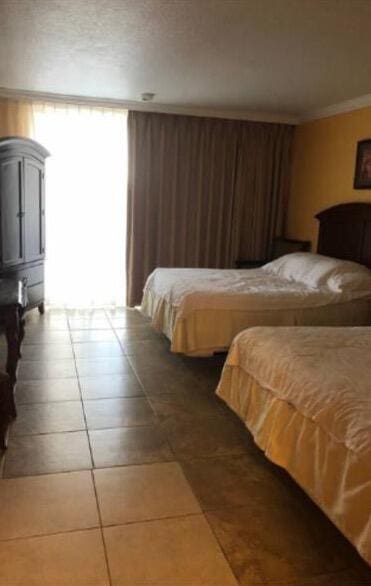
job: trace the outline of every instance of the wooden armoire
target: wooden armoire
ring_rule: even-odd
[[[0,229],[0,278],[12,278],[25,281],[27,285],[29,308],[38,307],[40,312],[44,312],[44,269],[45,247],[45,203],[44,174],[45,158],[50,155],[47,150],[35,141],[27,138],[8,137],[0,139],[0,212],[1,216]]]

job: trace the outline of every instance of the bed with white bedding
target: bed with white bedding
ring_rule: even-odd
[[[312,327],[286,328],[257,327],[240,333],[233,342],[216,392],[244,422],[258,445],[271,461],[285,469],[323,510],[334,523],[355,546],[366,561],[371,565],[371,327],[353,328],[317,328]]]
[[[206,356],[218,351],[227,350],[236,334],[247,328],[260,325],[288,326],[307,325],[324,325],[339,326],[371,324],[371,271],[360,264],[310,253],[293,253],[280,258],[258,269],[237,270],[203,269],[156,269],[149,277],[145,286],[141,311],[150,318],[154,327],[165,334],[171,341],[171,351],[191,355]]]

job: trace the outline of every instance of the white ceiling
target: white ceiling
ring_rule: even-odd
[[[245,112],[282,117],[299,116],[347,100],[371,93],[371,0],[0,0],[0,88],[128,101],[140,100],[141,92],[156,92],[155,102],[167,106],[170,111],[177,107],[229,111],[241,116]]]

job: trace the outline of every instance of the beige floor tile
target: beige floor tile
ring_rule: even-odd
[[[152,340],[157,338],[160,335],[154,329],[147,325],[137,325],[134,327],[126,327],[122,328],[118,325],[119,326],[114,325],[115,332],[117,337],[124,346],[127,342],[136,341]]]
[[[40,322],[26,320],[25,327],[25,331],[28,335],[32,335],[41,331],[68,331],[69,329],[67,320],[59,319],[55,321],[38,321]]]
[[[139,326],[147,324],[148,320],[138,311],[134,309],[128,309],[123,308],[122,310],[114,310],[106,313],[107,314],[112,325],[116,327],[124,327]]]
[[[19,405],[17,418],[11,427],[11,436],[76,431],[85,429],[85,424],[81,402],[75,401],[60,401],[62,402],[39,403]]]
[[[0,585],[5,586],[110,586],[106,566],[102,538],[99,530],[90,530],[47,536],[9,541],[0,543]]]
[[[107,318],[105,308],[76,308],[74,309],[70,309],[66,310],[66,313],[68,320],[73,319],[71,320],[78,319],[103,319]]]
[[[88,429],[99,429],[120,427],[143,426],[150,425],[155,423],[155,415],[146,398],[142,397],[134,397],[132,398],[119,398],[92,400],[84,400],[84,406],[87,424]]]
[[[26,328],[23,344],[66,344],[70,343],[71,339],[69,331],[49,329],[44,329],[32,330],[28,333]]]
[[[67,315],[64,310],[51,310],[49,309],[41,316],[37,310],[32,310],[27,312],[25,316],[26,323],[26,327],[34,325],[38,325],[42,327],[47,327],[54,328],[58,330],[60,326],[68,327]]]
[[[76,359],[88,359],[105,358],[121,356],[125,353],[118,341],[115,342],[87,342],[77,343],[73,345],[73,349]]]
[[[138,380],[133,373],[131,374],[104,375],[93,377],[80,377],[80,383],[82,396],[84,400],[93,399],[100,399],[120,397],[128,397],[143,396],[143,391]]]
[[[30,381],[18,381],[16,387],[16,401],[17,405],[33,403],[39,403],[59,401],[79,401],[81,398],[77,378],[68,378],[66,379],[54,379]]]
[[[5,462],[4,473],[5,477],[12,477],[39,474],[44,474],[68,471],[90,469],[92,465],[88,441],[86,432],[70,432],[66,433],[57,433],[40,435],[18,436],[11,437],[8,448],[5,455]]]
[[[83,342],[83,343],[92,342],[116,342],[117,338],[112,330],[101,330],[75,330],[71,331],[71,336],[73,344]]]
[[[117,524],[200,513],[201,509],[178,463],[173,462],[108,469],[95,470],[94,474],[103,525]]]
[[[165,438],[159,429],[155,426],[147,426],[149,427],[126,428],[106,429],[89,431],[89,435],[90,439],[95,467],[99,467],[149,463],[174,460],[173,454]]]
[[[71,330],[95,329],[99,330],[100,329],[112,329],[107,319],[103,317],[87,317],[75,318],[69,317],[69,325]]]
[[[113,374],[125,374],[133,372],[129,362],[126,357],[122,355],[123,356],[112,358],[79,359],[76,360],[76,366],[79,377]]]
[[[104,531],[113,586],[237,586],[237,583],[216,540],[202,515],[193,516],[131,524],[108,528]]]
[[[18,380],[38,380],[77,377],[75,363],[73,359],[52,359],[47,361],[25,360],[21,360],[18,373]]]
[[[30,344],[22,346],[22,359],[29,361],[49,361],[58,360],[73,359],[73,355],[72,344],[60,344],[56,343],[56,344],[45,345],[41,344]]]
[[[90,471],[76,472],[0,480],[0,501],[2,506],[0,529],[0,540],[62,532],[77,529],[85,529],[98,526],[99,522],[93,482]]]

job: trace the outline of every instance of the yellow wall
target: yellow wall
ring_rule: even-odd
[[[32,138],[33,134],[33,125],[32,106],[31,102],[1,98],[0,101],[0,137],[9,136],[22,136]]]
[[[316,251],[318,222],[314,219],[314,215],[320,211],[338,203],[353,201],[371,201],[371,190],[353,190],[353,184],[357,141],[371,137],[371,107],[358,110],[302,124],[296,128],[294,142],[292,178],[288,213],[287,232],[288,237],[312,241],[312,250]]]

